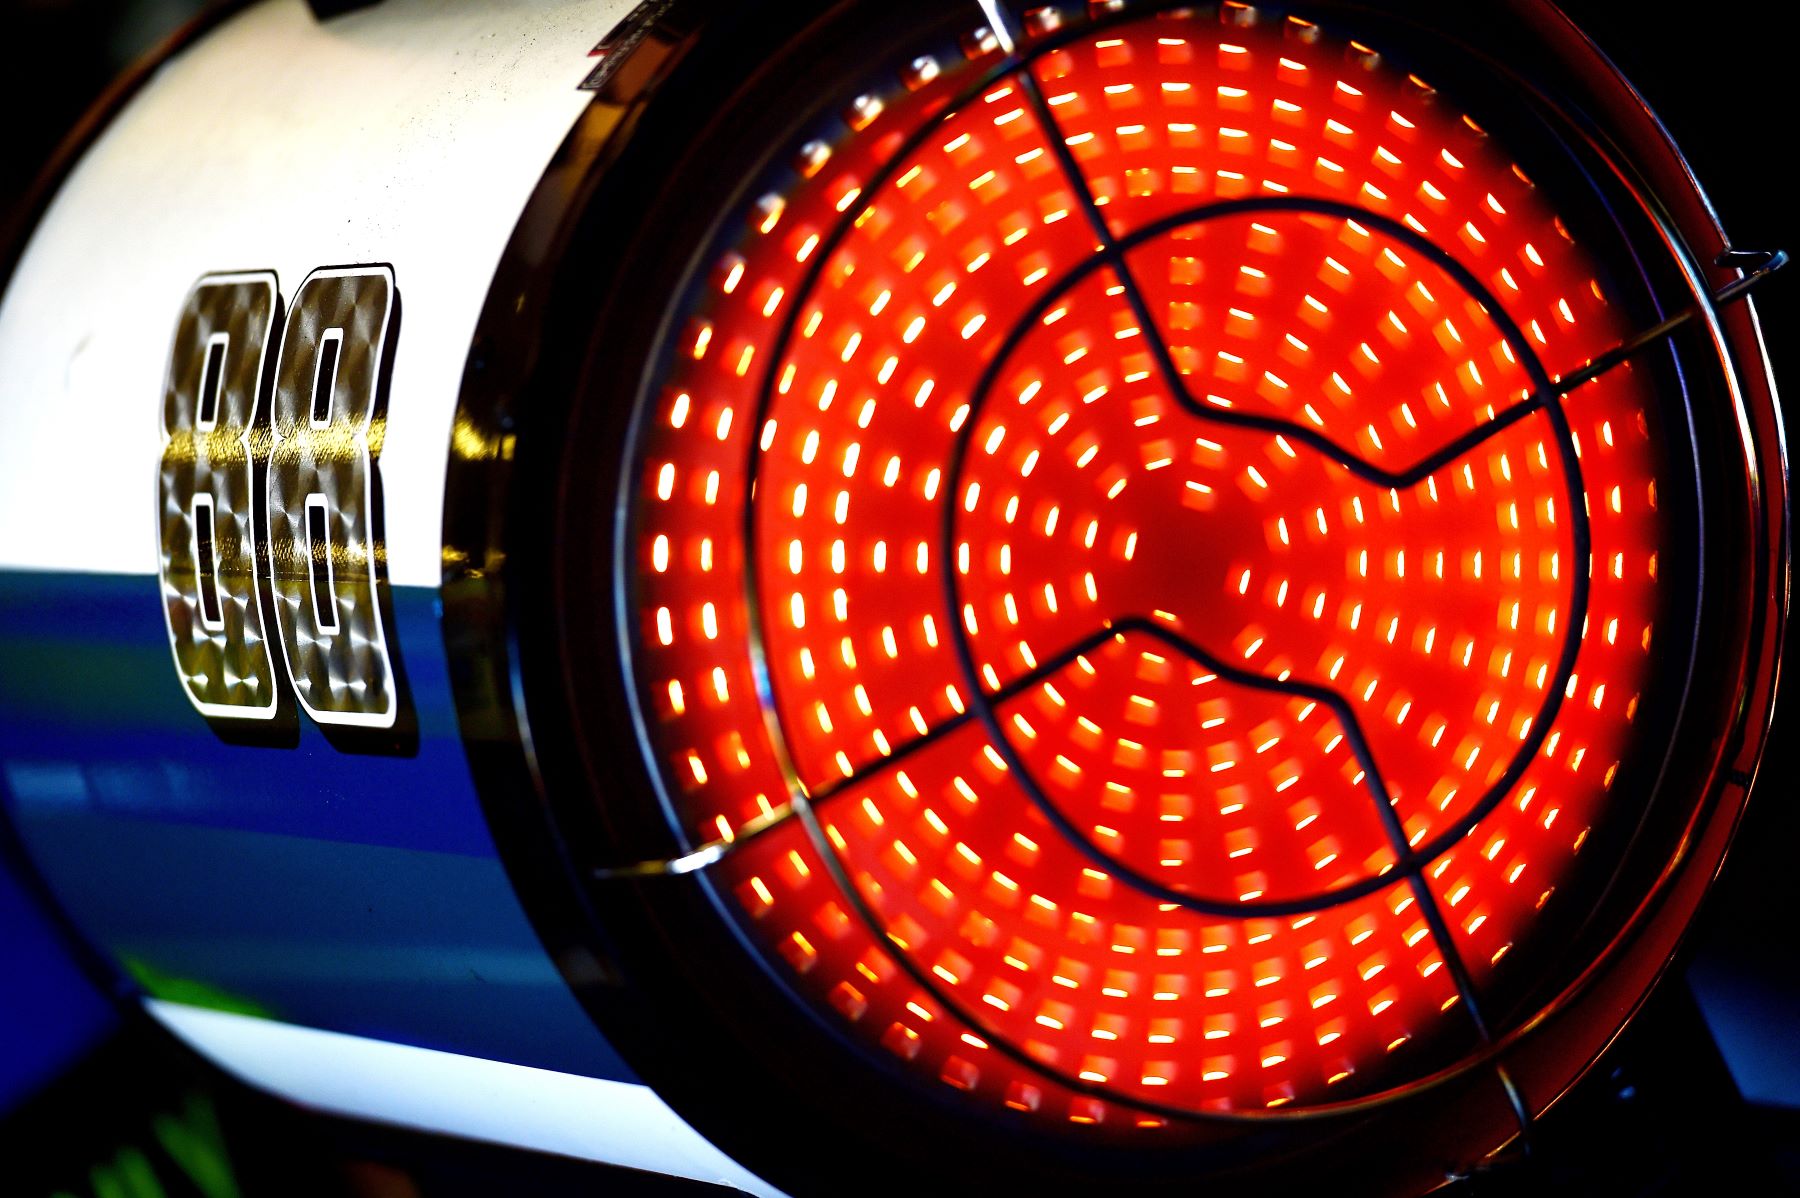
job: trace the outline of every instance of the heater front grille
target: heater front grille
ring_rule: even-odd
[[[632,503],[637,679],[651,713],[652,751],[696,839],[737,842],[718,870],[757,941],[872,1046],[983,1100],[1059,1120],[1137,1123],[1343,1102],[1442,1070],[1493,1034],[1481,987],[1524,942],[1610,802],[1649,669],[1662,539],[1650,374],[1625,363],[1564,395],[1558,383],[1633,331],[1599,264],[1508,150],[1419,78],[1387,67],[1377,51],[1298,19],[1233,22],[1230,15],[1142,17],[1067,42],[957,98],[995,46],[952,73],[919,64],[909,93],[864,98],[840,143],[804,146],[792,189],[762,198],[690,307],[642,431]]]

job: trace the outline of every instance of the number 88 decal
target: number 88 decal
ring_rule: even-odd
[[[164,442],[159,473],[160,563],[165,612],[178,672],[194,706],[212,719],[271,720],[280,700],[264,626],[260,581],[269,580],[284,665],[302,709],[320,724],[383,729],[395,726],[400,700],[376,587],[379,557],[376,462],[385,425],[376,405],[393,324],[396,290],[389,267],[316,269],[302,284],[287,315],[272,374],[266,367],[278,302],[276,276],[268,272],[208,275],[194,285],[178,322],[163,404]],[[266,468],[266,504],[260,520],[253,508],[258,466]]]

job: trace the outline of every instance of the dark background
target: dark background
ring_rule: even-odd
[[[136,1019],[119,1016],[84,980],[29,890],[0,865],[0,1193],[156,1197],[166,1193],[412,1196],[540,1192],[677,1193],[699,1188],[302,1115],[220,1078]],[[1800,930],[1795,929],[1793,848],[1800,843],[1793,743],[1800,732],[1800,702],[1790,693],[1778,708],[1776,734],[1745,824],[1676,976],[1593,1076],[1546,1121],[1537,1165],[1466,1187],[1481,1194],[1800,1192]],[[1563,6],[1640,89],[1682,146],[1738,248],[1800,248],[1800,204],[1785,179],[1800,107],[1783,5],[1772,0],[1687,6],[1665,18],[1647,4],[1567,0]],[[33,182],[69,130],[126,66],[204,7],[193,0],[0,0],[0,234],[22,215]],[[1800,367],[1800,266],[1760,291],[1757,301],[1778,379]],[[184,1155],[222,1167],[230,1188],[195,1188],[174,1163]]]

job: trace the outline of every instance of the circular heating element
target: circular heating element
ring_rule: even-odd
[[[1503,144],[1373,50],[1296,19],[1236,25],[1213,18],[1139,19],[1069,42],[953,106],[923,79],[840,144],[806,147],[803,183],[763,198],[691,307],[642,429],[632,503],[637,680],[646,699],[653,753],[696,841],[754,833],[717,868],[756,940],[862,1039],[946,1085],[1047,1120],[1164,1126],[1171,1118],[1340,1102],[1437,1071],[1491,1032],[1470,999],[1548,930],[1540,916],[1608,806],[1648,674],[1663,532],[1647,375],[1627,364],[1562,397],[1553,382],[1631,334],[1599,266]]]
[[[1420,81],[1298,19],[1248,26],[1167,18],[1128,23],[1048,53],[952,110],[900,100],[839,146],[809,146],[806,183],[764,201],[694,307],[644,433],[634,496],[640,683],[651,702],[653,752],[700,841],[772,826],[719,867],[760,942],[861,1036],[949,1086],[1057,1121],[1132,1121],[1334,1102],[1427,1074],[1488,1032],[1470,997],[1545,930],[1538,918],[1606,808],[1645,682],[1658,584],[1658,437],[1641,373],[1622,366],[1561,399],[1553,382],[1632,333],[1593,260],[1507,151]]]

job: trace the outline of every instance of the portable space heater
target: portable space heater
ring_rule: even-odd
[[[64,165],[0,306],[0,637],[0,760],[18,842],[120,989],[228,1069],[306,1103],[769,1191],[1190,1192],[1195,1185],[1414,1194],[1506,1159],[1620,1030],[1660,975],[1725,851],[1766,737],[1788,591],[1787,488],[1777,404],[1747,292],[1785,258],[1737,251],[1637,93],[1550,4],[843,3],[442,6],[399,0],[328,16],[274,0],[215,21],[128,89]]]

